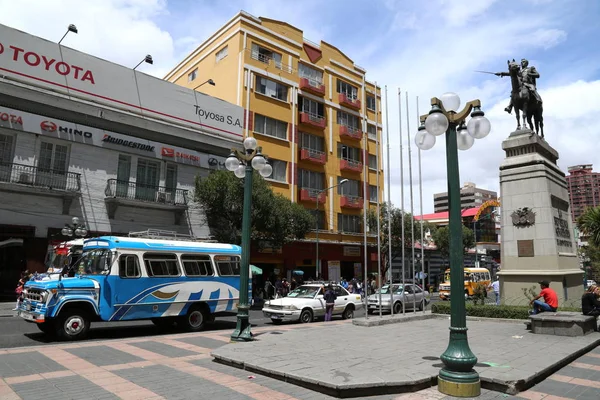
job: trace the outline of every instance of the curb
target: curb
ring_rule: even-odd
[[[412,321],[417,321],[435,318],[437,314],[432,314],[429,310],[425,313],[420,312],[413,315],[401,315],[387,316],[379,319],[377,315],[373,316],[373,319],[365,320],[364,318],[356,319],[352,319],[352,324],[356,326],[367,327],[380,326],[397,323],[402,323]]]

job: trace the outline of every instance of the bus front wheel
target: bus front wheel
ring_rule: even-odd
[[[56,333],[59,339],[64,340],[80,340],[86,337],[90,328],[90,319],[85,311],[77,308],[70,308],[61,312],[55,322]]]

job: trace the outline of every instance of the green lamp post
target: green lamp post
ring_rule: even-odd
[[[446,134],[446,147],[450,242],[451,320],[448,348],[440,357],[445,366],[440,370],[438,377],[438,390],[444,394],[460,397],[474,397],[480,395],[480,380],[478,374],[473,368],[478,360],[469,347],[467,335],[465,300],[463,294],[464,284],[461,207],[458,149],[467,150],[474,144],[474,140],[487,136],[491,129],[490,122],[484,117],[479,99],[467,103],[462,111],[458,111],[460,104],[460,97],[454,93],[446,93],[439,98],[431,98],[431,110],[428,115],[420,116],[421,126],[415,138],[416,145],[422,150],[430,150],[435,144],[437,136]],[[471,118],[465,126],[465,121],[470,114]]]
[[[242,242],[241,240],[242,253],[240,271],[240,285],[236,328],[231,336],[231,341],[249,341],[253,340],[249,318],[249,273],[250,243],[251,217],[252,185],[253,171],[257,170],[261,176],[266,177],[270,176],[272,172],[272,168],[267,162],[261,151],[261,147],[258,147],[256,139],[252,137],[248,137],[243,141],[244,152],[234,149],[226,160],[225,165],[226,169],[233,172],[239,178],[244,180],[244,192],[242,226]]]

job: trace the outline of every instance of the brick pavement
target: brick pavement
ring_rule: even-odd
[[[205,333],[179,334],[156,337],[59,344],[47,346],[0,350],[0,400],[39,399],[142,399],[146,400],[171,399],[218,399],[326,400],[332,397],[286,382],[215,363],[209,355],[210,351],[228,343],[229,330]],[[600,399],[600,350],[598,348],[576,360],[530,390],[521,393],[516,397],[483,389],[480,400],[505,399]],[[336,321],[331,323],[318,323],[307,325],[288,325],[255,329],[258,339],[275,336],[269,332],[319,332],[336,327],[342,328],[350,324],[346,321]],[[452,398],[438,393],[435,388],[429,388],[415,393],[362,397],[371,400],[413,399],[424,400],[448,400]],[[285,346],[301,351],[292,342]]]

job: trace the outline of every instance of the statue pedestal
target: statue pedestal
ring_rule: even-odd
[[[521,130],[512,133],[501,145],[507,155],[500,167],[501,215],[501,246],[502,256],[500,276],[500,292],[503,304],[512,305],[525,305],[529,303],[522,289],[535,286],[535,292],[539,293],[539,281],[546,280],[550,282],[550,287],[555,290],[559,298],[559,306],[579,306],[583,289],[583,271],[580,267],[574,239],[568,192],[564,173],[557,166],[558,152],[537,135],[531,135],[531,130]]]

